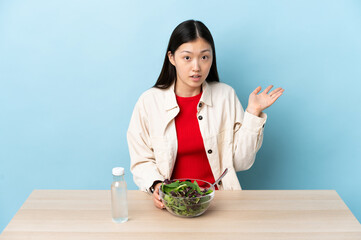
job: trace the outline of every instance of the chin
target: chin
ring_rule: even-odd
[[[191,81],[191,85],[197,86],[201,86],[205,80],[201,80],[197,81]]]

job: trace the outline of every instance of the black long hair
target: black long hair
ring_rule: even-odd
[[[206,79],[207,82],[219,82],[219,78],[217,69],[216,64],[216,56],[214,43],[213,38],[209,30],[202,22],[194,20],[188,20],[181,23],[174,29],[170,38],[161,72],[154,86],[155,88],[165,89],[172,85],[176,78],[176,69],[170,62],[168,56],[168,51],[170,51],[173,55],[180,45],[184,43],[190,42],[195,40],[198,38],[202,38],[208,42],[211,46],[213,54],[213,61],[208,75]]]

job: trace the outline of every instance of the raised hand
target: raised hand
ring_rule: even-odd
[[[250,113],[254,115],[259,116],[262,111],[269,107],[283,94],[284,90],[285,89],[279,88],[281,87],[275,89],[269,93],[269,92],[273,86],[274,85],[269,85],[264,91],[259,94],[258,94],[261,90],[260,86],[258,87],[250,94],[248,102],[248,106],[246,110]]]

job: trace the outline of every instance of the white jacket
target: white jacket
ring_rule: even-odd
[[[216,180],[227,167],[229,171],[218,185],[219,190],[241,189],[236,172],[249,169],[253,165],[256,155],[262,144],[264,125],[268,116],[264,113],[259,117],[244,111],[233,88],[224,83],[214,82],[210,83],[204,82],[202,86],[202,95],[198,107],[197,116],[202,137],[213,175]],[[171,177],[177,154],[177,139],[175,123],[175,118],[179,111],[174,90],[174,84],[168,89],[152,88],[143,93],[136,104],[131,119],[127,134],[131,163],[130,167],[134,181],[138,186],[140,190],[150,193],[149,189],[155,180],[163,180]]]

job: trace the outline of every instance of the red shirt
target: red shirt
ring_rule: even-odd
[[[175,119],[176,130],[177,134],[178,146],[177,156],[171,179],[188,178],[193,178],[203,180],[213,184],[215,181],[207,156],[204,146],[197,117],[197,107],[202,94],[202,93],[192,97],[182,97],[176,96],[176,98],[180,111]],[[197,183],[201,186],[203,184]],[[218,190],[217,186],[214,187]]]

